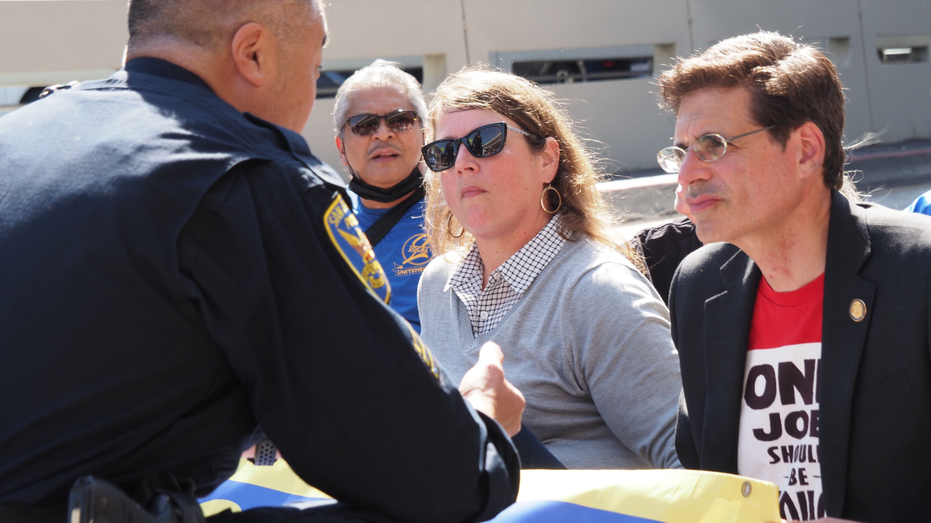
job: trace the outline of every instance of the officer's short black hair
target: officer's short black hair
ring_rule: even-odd
[[[303,29],[302,18],[294,16],[295,8],[308,8],[313,20],[320,20],[323,10],[319,0],[130,0],[128,14],[129,44],[130,48],[158,38],[169,38],[178,39],[204,47],[213,47],[225,44],[242,24],[249,22],[258,22],[268,27],[280,37],[290,40]]]

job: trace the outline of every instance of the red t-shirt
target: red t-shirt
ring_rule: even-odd
[[[772,482],[780,488],[780,509],[782,517],[790,520],[808,520],[825,516],[822,494],[819,447],[819,401],[817,374],[821,356],[821,346],[824,274],[797,290],[784,293],[775,292],[763,277],[758,288],[749,338],[739,429],[738,456],[739,474]]]

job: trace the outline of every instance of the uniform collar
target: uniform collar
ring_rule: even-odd
[[[192,72],[166,60],[150,57],[139,57],[128,61],[124,66],[124,70],[130,73],[140,73],[183,82],[203,87],[213,92],[209,85],[202,79]]]

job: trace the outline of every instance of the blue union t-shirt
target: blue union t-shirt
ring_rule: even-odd
[[[390,306],[410,323],[419,334],[420,323],[417,305],[417,288],[421,274],[432,257],[423,227],[425,199],[414,204],[374,249],[375,253],[387,276],[391,289]],[[357,194],[347,190],[352,201],[354,213],[357,217],[361,229],[366,230],[391,209],[371,209],[364,206]]]

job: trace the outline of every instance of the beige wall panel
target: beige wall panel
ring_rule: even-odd
[[[575,84],[565,84],[548,86],[559,98],[568,103],[570,112],[576,120],[585,137],[597,140],[590,144],[601,158],[608,160],[604,170],[623,175],[635,170],[657,169],[656,152],[671,144],[675,121],[672,116],[667,115],[658,108],[655,86],[647,79],[636,80],[609,81]]]
[[[26,73],[116,70],[120,68],[123,50],[128,37],[126,26],[127,0],[13,1],[0,1],[0,48],[5,50],[0,60],[0,84],[3,77],[18,74],[15,78],[27,79]]]
[[[447,54],[447,64],[457,70],[466,63],[463,31],[462,10],[459,0],[393,0],[388,4],[381,0],[335,0],[327,2],[327,14],[331,41],[324,53],[325,60],[440,54]]]
[[[570,3],[553,0],[464,0],[468,27],[470,56],[473,62],[488,62],[490,53],[547,50],[596,48],[666,44],[674,44],[674,54],[688,54],[689,42],[685,0],[658,0],[645,8],[643,3],[626,0],[581,0]],[[636,79],[545,86],[562,98],[572,100],[568,108],[573,117],[580,120],[591,136],[605,145],[602,155],[610,159],[608,170],[622,173],[637,170],[657,168],[655,159],[656,151],[667,143],[675,123],[658,108],[655,96],[656,89],[649,80]],[[658,73],[668,60],[664,59],[654,64],[654,74]]]
[[[862,0],[865,59],[868,75],[871,113],[875,131],[886,129],[882,139],[889,143],[913,138],[931,138],[931,67],[926,54],[924,62],[903,64],[883,64],[877,53],[877,47],[912,46],[931,47],[931,3],[927,0]]]
[[[864,63],[863,44],[860,32],[858,2],[854,0],[793,0],[741,2],[739,9],[735,9],[735,0],[690,0],[694,45],[701,50],[725,38],[753,32],[763,29],[793,36],[818,45],[829,52],[829,56],[835,64],[847,89],[847,123],[845,131],[845,142],[852,142],[867,132],[876,131],[871,122],[869,108],[869,94]],[[849,38],[849,45],[842,49],[831,49],[830,38]]]
[[[487,61],[489,52],[498,52],[547,49],[604,47],[676,42],[688,46],[687,23],[684,0],[657,0],[647,4],[631,0],[577,0],[570,2],[562,0],[463,0],[468,26],[470,56],[473,61]]]

